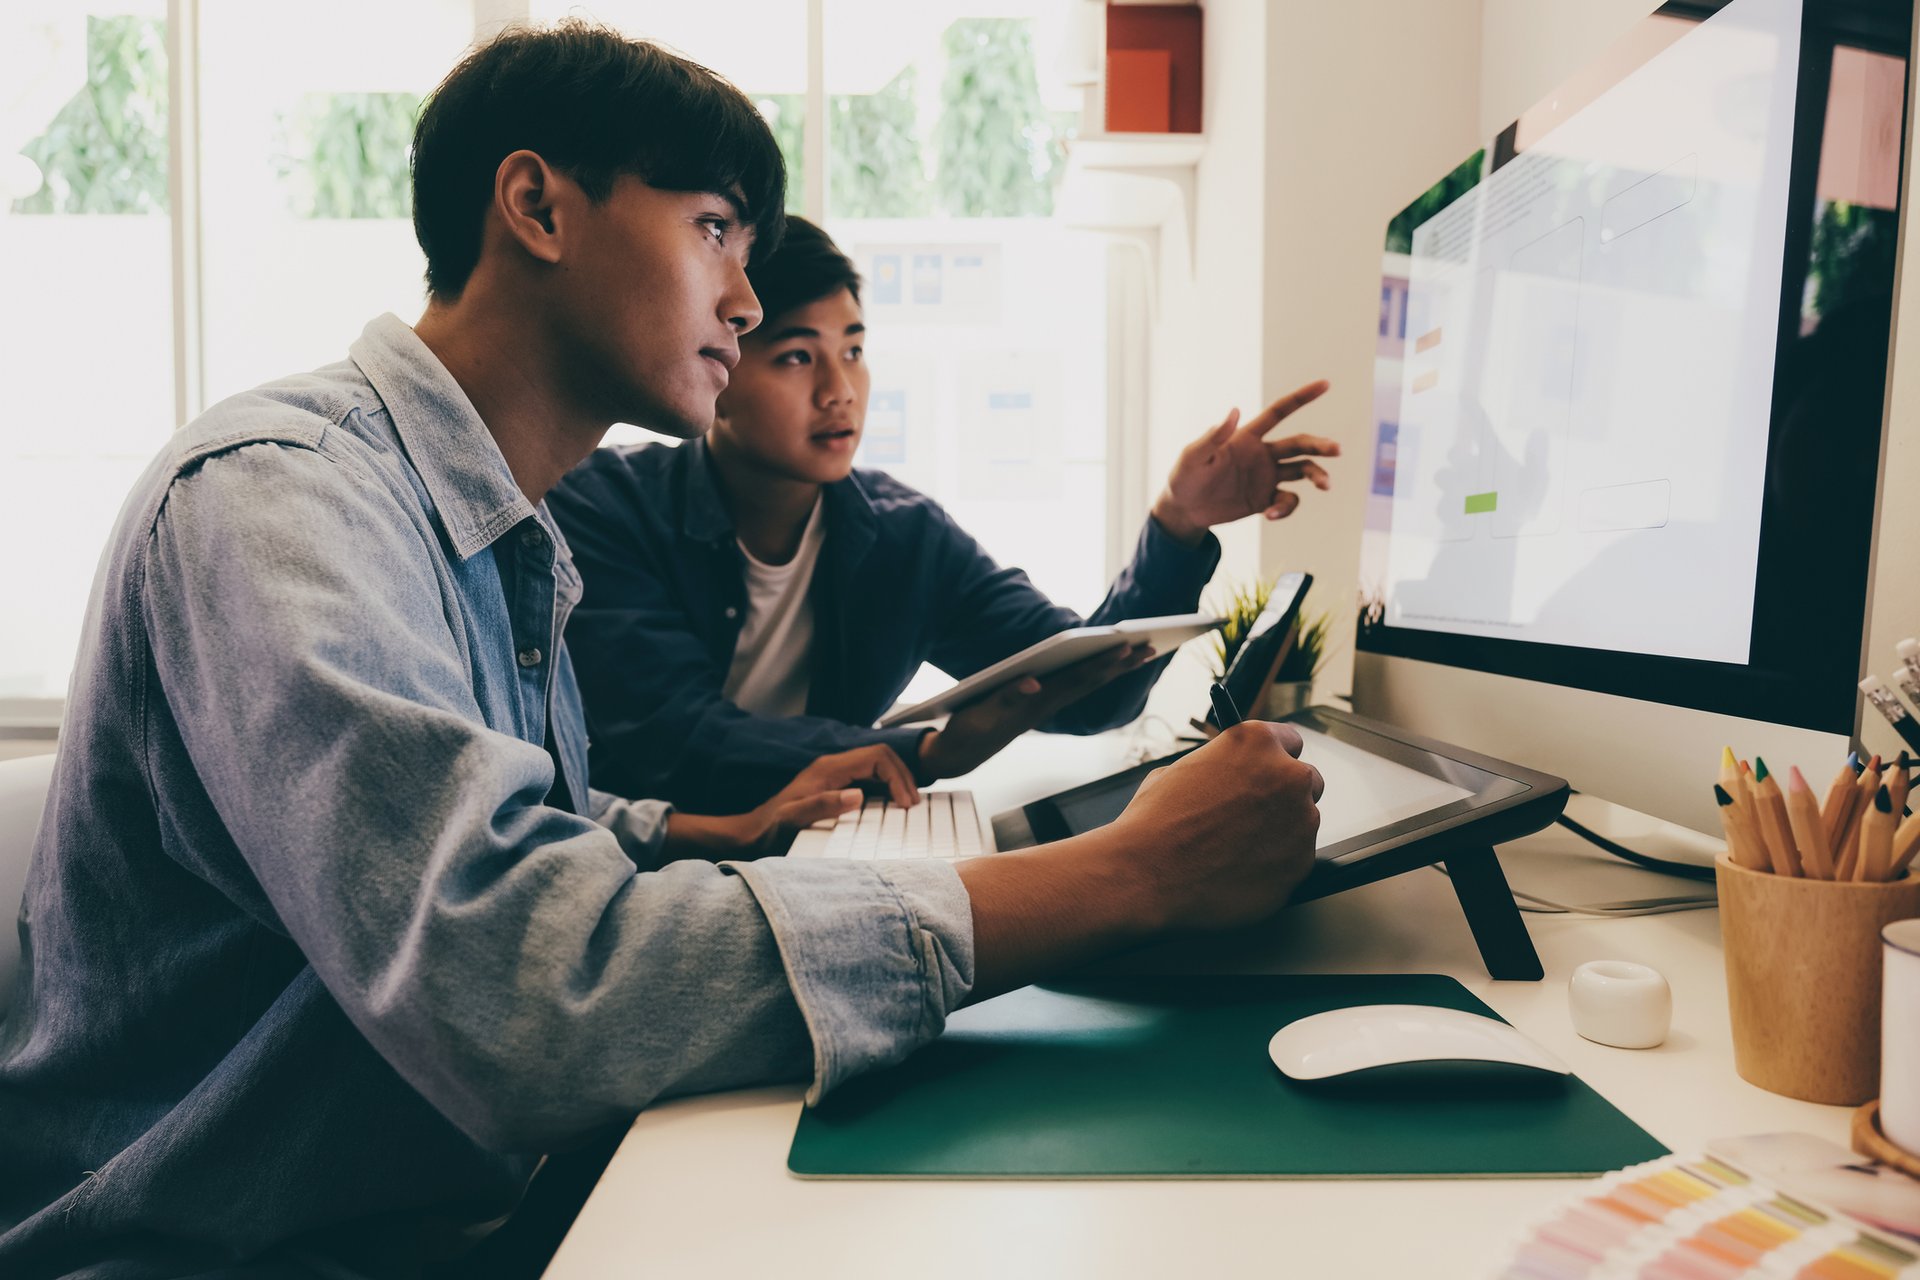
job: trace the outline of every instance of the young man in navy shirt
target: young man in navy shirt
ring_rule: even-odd
[[[911,803],[917,784],[967,773],[1027,729],[1095,733],[1138,717],[1167,656],[1126,650],[1044,679],[1016,682],[954,714],[943,727],[871,728],[926,661],[961,679],[1071,626],[1193,612],[1220,554],[1209,527],[1259,513],[1281,519],[1301,501],[1283,482],[1330,483],[1317,458],[1338,455],[1336,442],[1306,433],[1265,440],[1280,421],[1324,392],[1324,382],[1300,388],[1242,426],[1236,411],[1182,451],[1138,538],[1133,558],[1088,619],[1047,599],[1019,569],[1001,566],[935,502],[882,472],[854,469],[870,389],[858,271],[818,227],[792,217],[779,248],[748,271],[768,320],[747,337],[709,433],[692,443],[602,449],[564,478],[549,500],[582,572],[585,593],[568,631],[592,731],[594,776],[602,785],[724,813],[753,808],[807,763],[829,752],[879,749],[896,801]]]

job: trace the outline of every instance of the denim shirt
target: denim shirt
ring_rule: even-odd
[[[679,446],[601,448],[564,478],[550,498],[553,513],[572,545],[584,579],[584,595],[569,627],[593,737],[592,768],[597,781],[622,793],[655,795],[701,811],[735,812],[753,807],[818,755],[876,743],[890,745],[915,769],[925,725],[873,729],[925,661],[961,679],[1069,627],[1192,611],[1219,561],[1219,542],[1209,533],[1197,547],[1185,547],[1149,518],[1129,562],[1087,620],[1050,600],[1020,569],[1001,565],[933,499],[881,471],[859,470],[821,492],[826,536],[811,592],[815,623],[807,715],[782,719],[749,713],[724,698],[723,686],[747,612],[744,562],[706,444],[698,439]],[[1167,659],[1162,658],[1065,708],[1041,728],[1060,733],[1096,733],[1137,718]]]
[[[971,908],[955,872],[942,864],[661,862],[666,808],[588,790],[584,722],[561,636],[580,584],[549,515],[528,503],[463,391],[406,324],[388,315],[370,325],[347,361],[230,399],[175,435],[128,497],[96,577],[54,776],[19,918],[24,960],[0,1034],[0,1276],[158,1277],[244,1266],[249,1274],[408,1275],[456,1255],[512,1210],[539,1158],[668,1095],[811,1076],[814,1098],[847,1076],[897,1059],[936,1034],[972,984]]]

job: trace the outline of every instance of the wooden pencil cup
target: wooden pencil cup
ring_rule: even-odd
[[[1839,882],[1781,876],[1740,867],[1723,854],[1715,861],[1736,1068],[1741,1077],[1764,1089],[1790,1097],[1824,1104],[1857,1105],[1878,1094],[1882,963],[1880,930],[1889,922],[1920,915],[1920,881],[1910,873],[1889,883]]]

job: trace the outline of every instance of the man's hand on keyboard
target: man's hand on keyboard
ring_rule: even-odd
[[[954,713],[943,728],[929,732],[921,741],[920,762],[923,775],[935,778],[951,778],[971,772],[1022,734],[1048,721],[1064,708],[1149,661],[1155,655],[1149,646],[1139,645],[1092,657],[1041,678],[1027,677],[1011,682]]]
[[[754,852],[765,853],[781,850],[795,832],[858,807],[864,798],[861,783],[877,783],[885,787],[885,793],[896,805],[907,806],[919,804],[921,796],[909,770],[895,751],[882,743],[817,758],[777,794],[744,817],[755,826],[749,841]]]
[[[754,810],[735,816],[713,817],[675,812],[669,820],[668,850],[678,855],[693,852],[709,857],[749,857],[781,851],[794,832],[858,808],[863,801],[862,783],[878,783],[896,804],[910,806],[920,803],[920,794],[906,765],[890,746],[877,744],[818,758],[799,773],[792,782]]]
[[[920,793],[910,769],[889,745],[875,744],[839,753],[820,757],[807,767],[769,803],[778,803],[783,796],[792,800],[826,791],[855,787],[904,807],[910,807],[920,802]]]

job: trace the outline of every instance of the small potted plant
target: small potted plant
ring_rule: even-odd
[[[1304,603],[1296,619],[1296,634],[1294,642],[1283,657],[1272,683],[1263,694],[1258,715],[1266,719],[1277,719],[1311,705],[1314,682],[1326,661],[1331,617],[1326,611],[1308,613]]]
[[[1295,623],[1296,634],[1271,683],[1247,714],[1264,719],[1277,719],[1310,705],[1313,682],[1326,661],[1331,618],[1326,612],[1308,613],[1304,603]],[[1220,679],[1232,663],[1247,634],[1268,603],[1274,583],[1257,581],[1248,585],[1229,587],[1226,602],[1214,611],[1228,619],[1214,639],[1213,678]]]

